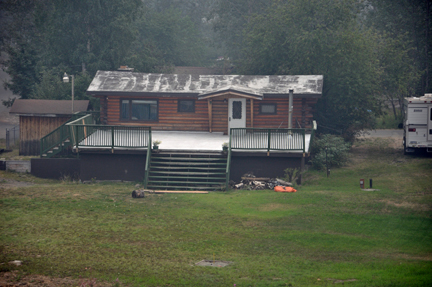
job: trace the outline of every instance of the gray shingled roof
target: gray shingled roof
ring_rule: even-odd
[[[267,95],[288,95],[290,89],[294,89],[294,95],[302,95],[321,96],[323,84],[323,75],[277,75],[267,76],[235,75],[200,75],[178,74],[155,74],[131,72],[109,71],[98,71],[86,92],[91,95],[106,94],[141,94],[145,93],[184,94],[194,94],[201,97],[223,91],[237,91],[254,95],[260,97]]]
[[[29,99],[15,99],[14,103],[9,112],[9,113],[13,114],[32,115],[43,115],[47,116],[52,115],[52,116],[61,115],[72,115],[72,100],[51,100]],[[83,111],[87,111],[89,103],[89,100],[74,100],[74,112]]]

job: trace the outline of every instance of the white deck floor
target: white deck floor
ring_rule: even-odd
[[[158,149],[165,150],[173,150],[208,151],[222,151],[222,144],[229,141],[229,136],[222,133],[197,132],[167,131],[152,131],[152,141],[159,140],[161,143]],[[82,144],[91,142],[95,143],[95,139],[91,138],[99,132],[107,133],[109,131],[98,131],[87,139],[82,141]],[[306,153],[309,149],[311,134],[306,134],[305,139]],[[292,150],[288,151],[271,151],[274,152],[285,152],[303,153],[299,150]],[[120,132],[115,132],[115,138],[119,138],[122,136]],[[79,149],[95,148],[93,147],[87,147],[79,145]],[[137,136],[136,143],[140,140],[137,132]],[[97,148],[104,148],[102,145]],[[252,150],[243,150],[247,152]],[[128,148],[120,148],[124,150]],[[118,142],[120,141],[116,140],[114,141]],[[106,148],[110,148],[108,145]],[[114,149],[120,149],[119,147]],[[259,151],[258,149],[253,151]],[[131,141],[134,142],[133,138]],[[263,149],[262,151],[267,151]]]

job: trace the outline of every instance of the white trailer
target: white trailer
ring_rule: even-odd
[[[404,103],[404,135],[403,142],[405,154],[419,150],[425,150],[428,152],[432,152],[432,94],[426,94],[422,97],[417,97],[405,98]]]

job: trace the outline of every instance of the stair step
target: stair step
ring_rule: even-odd
[[[199,170],[205,171],[212,170],[210,171],[215,171],[220,170],[218,171],[225,170],[225,167],[203,167],[187,166],[181,167],[183,166],[153,166],[152,164],[151,168],[162,170],[183,170],[181,169],[188,170],[194,170],[198,171]]]
[[[160,150],[159,152],[153,154],[153,156],[165,156],[169,155],[182,156],[190,157],[192,156],[197,157],[210,156],[221,157],[225,157],[226,159],[226,155],[221,152],[220,153],[214,152],[216,153],[208,152],[201,152],[203,153],[197,152],[190,152],[184,151],[186,152],[172,151],[172,152],[164,150]]]
[[[167,176],[168,178],[169,174],[180,175],[203,175],[203,173],[195,172],[176,172],[158,171],[154,171],[150,170],[149,173],[152,174],[163,174]],[[225,175],[225,171],[224,173],[211,172],[209,173],[205,173],[205,175]]]
[[[163,185],[166,184],[175,184],[194,185],[220,185],[225,183],[225,179],[222,180],[224,181],[203,182],[205,181],[151,181],[152,186],[153,185],[157,185],[158,183]]]
[[[225,158],[207,158],[189,157],[162,157],[152,156],[152,160],[155,159],[155,160],[172,161],[225,161],[225,163],[227,159]]]
[[[200,186],[189,186],[169,185],[162,185],[164,186],[159,185],[155,185],[149,184],[148,187],[150,189],[160,189],[162,190],[166,189],[181,190],[220,190],[224,188],[224,184],[223,186],[222,184],[216,187]]]
[[[58,150],[59,149],[58,145],[57,147],[54,147],[53,150]]]
[[[174,161],[176,162],[166,161],[154,161],[152,158],[151,162],[152,166],[154,164],[173,165],[191,165],[196,166],[201,165],[205,165],[218,166],[216,165],[222,166],[226,166],[226,161],[225,163],[221,163],[217,162],[218,163],[212,162],[180,162]]]
[[[206,176],[199,177],[197,176],[191,176],[193,177],[187,176],[189,177],[181,176],[170,176],[169,175],[169,179],[192,179],[211,180],[225,180],[225,174],[224,172],[223,177],[219,177],[211,176],[212,177]],[[160,178],[167,179],[168,177],[166,176],[161,176],[153,175],[149,175],[149,179],[162,179]]]

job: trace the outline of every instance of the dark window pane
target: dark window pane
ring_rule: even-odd
[[[129,119],[129,100],[122,100],[121,103],[121,118],[124,119]]]
[[[276,114],[276,104],[261,104],[260,107],[260,113],[263,114]]]
[[[131,119],[134,120],[157,120],[157,101],[139,100],[132,100],[132,112]]]
[[[191,100],[179,100],[178,103],[178,112],[194,112],[195,110],[195,101]]]
[[[235,119],[241,119],[242,117],[242,102],[240,101],[233,101],[232,104],[232,118]]]

